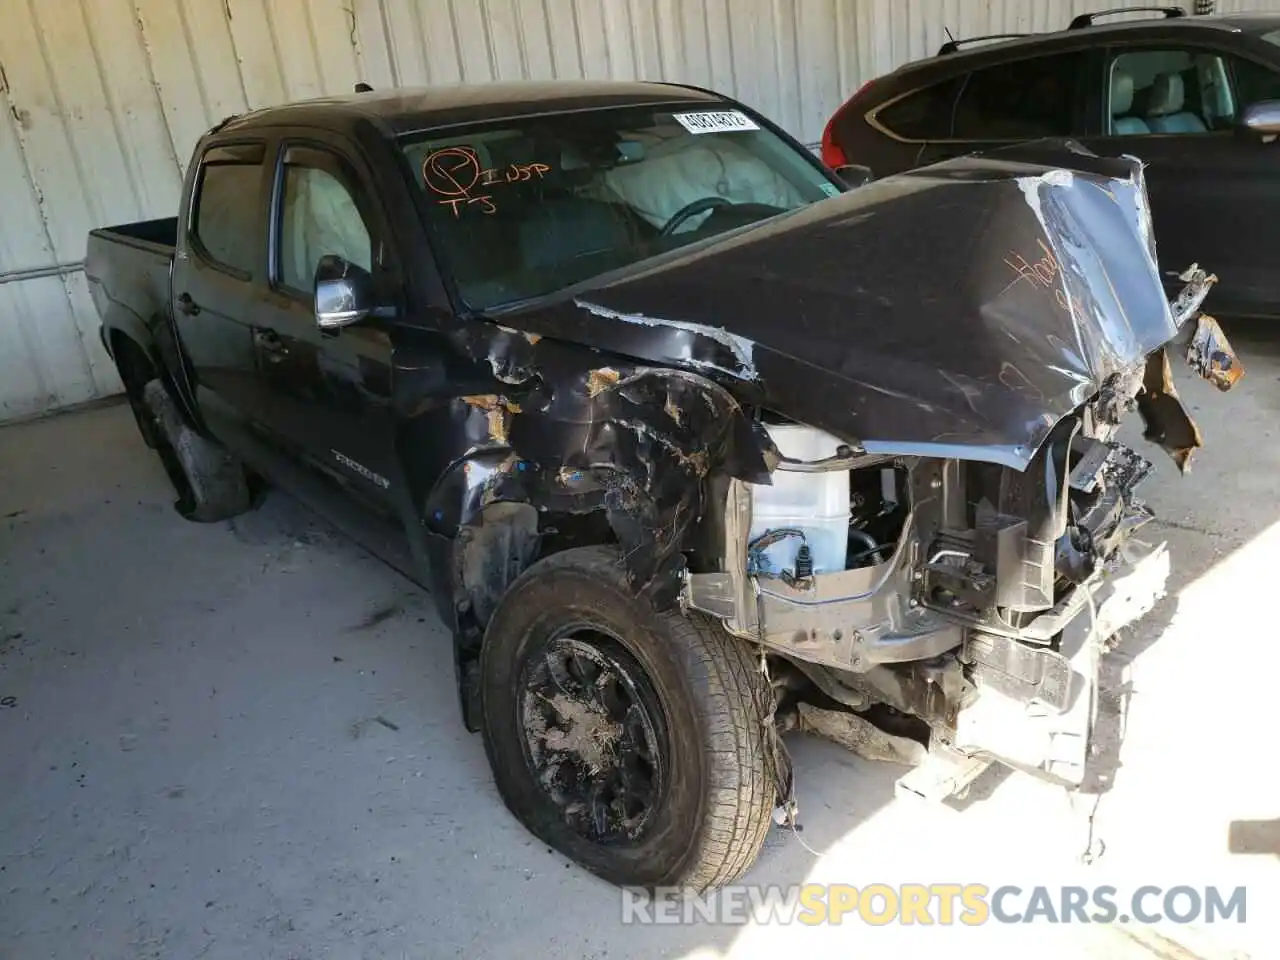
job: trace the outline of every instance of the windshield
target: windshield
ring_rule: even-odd
[[[546,294],[661,253],[804,206],[841,191],[806,155],[737,110],[680,106],[607,109],[510,120],[406,138],[401,145],[427,201],[430,223],[466,303],[477,310]]]

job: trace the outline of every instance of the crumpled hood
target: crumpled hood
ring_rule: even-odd
[[[1158,273],[1140,162],[1130,158],[1101,159],[1073,144],[1034,144],[951,161],[885,179],[731,236],[670,254],[618,279],[571,290],[566,298],[504,315],[501,323],[656,363],[697,370],[735,388],[739,395],[876,452],[960,457],[1024,468],[1056,422],[1096,392],[1111,376],[1140,369],[1145,356],[1173,338],[1177,330]]]

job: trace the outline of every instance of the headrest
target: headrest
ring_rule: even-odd
[[[1147,112],[1151,116],[1158,116],[1175,113],[1182,111],[1184,103],[1184,86],[1182,76],[1176,73],[1157,74],[1153,85]]]
[[[1113,69],[1111,79],[1111,115],[1116,116],[1128,113],[1132,107],[1134,88],[1133,76],[1118,69]]]

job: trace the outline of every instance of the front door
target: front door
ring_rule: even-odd
[[[1209,310],[1231,315],[1273,314],[1280,310],[1280,277],[1275,260],[1280,241],[1280,144],[1265,144],[1237,128],[1240,114],[1248,104],[1280,96],[1280,76],[1272,69],[1229,53],[1202,48],[1161,46],[1118,47],[1108,51],[1109,135],[1085,141],[1099,154],[1131,154],[1143,160],[1161,271],[1169,289],[1180,287],[1177,275],[1195,261],[1221,278],[1207,304]]]
[[[337,255],[374,275],[375,286],[388,303],[396,301],[396,273],[372,190],[366,188],[356,165],[335,145],[321,141],[284,140],[279,151],[272,206],[271,280],[263,308],[256,314],[252,336],[264,385],[270,397],[269,426],[279,444],[297,461],[322,474],[377,511],[396,517],[400,480],[397,465],[391,387],[393,320],[370,318],[340,329],[324,332],[317,326],[314,308],[314,278],[317,263],[323,255]]]

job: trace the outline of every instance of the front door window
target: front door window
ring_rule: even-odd
[[[317,264],[323,255],[338,255],[369,272],[372,268],[372,250],[369,230],[350,190],[335,174],[327,170],[298,163],[285,163],[280,229],[279,276],[281,284],[296,291],[309,292],[312,288]]]

